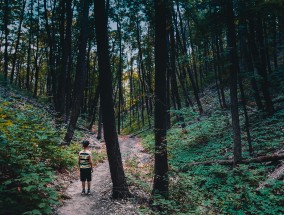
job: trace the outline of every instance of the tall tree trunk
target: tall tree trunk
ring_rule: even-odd
[[[101,103],[99,106],[99,114],[98,125],[97,138],[99,141],[102,137],[102,116]]]
[[[220,91],[222,102],[224,108],[228,108],[227,107],[225,96],[224,89],[224,84],[223,79],[221,74],[223,73],[224,67],[224,66],[221,60],[221,53],[223,53],[224,52],[223,47],[223,43],[222,38],[218,39],[218,37],[217,36],[216,41],[217,54],[217,58],[218,64],[217,62],[218,68],[218,77],[220,84]],[[222,37],[222,31],[221,33],[221,37]],[[224,57],[223,54],[222,57]]]
[[[267,77],[266,64],[266,60],[265,55],[260,52],[264,52],[264,45],[262,31],[262,23],[257,23],[256,26],[257,26],[255,30],[255,24],[253,18],[250,18],[249,23],[249,40],[250,48],[254,65],[258,73],[261,77],[260,84],[260,90],[262,91],[265,102],[265,106],[268,113],[272,113],[274,109],[273,110],[273,106],[269,90],[269,86]],[[256,39],[258,42],[260,47],[259,51],[256,43]],[[255,33],[256,32],[261,35],[256,36]],[[258,22],[262,22],[261,18],[260,20],[259,18]]]
[[[99,85],[99,83],[96,89],[94,100],[93,105],[93,112],[91,117],[91,121],[88,128],[90,129],[88,130],[91,130],[93,126],[95,120],[98,107],[97,107],[99,99],[100,92]]]
[[[171,99],[170,94],[171,86],[170,88],[171,78],[171,71],[170,71],[171,69],[168,62],[167,61],[166,80],[166,102],[167,106],[166,111],[167,115],[167,119],[166,126],[167,124],[167,129],[170,129],[171,127],[171,115],[169,110],[171,109]],[[169,37],[167,37],[167,47],[169,51]],[[167,35],[169,35],[169,32],[167,32]],[[169,59],[166,60],[169,61]],[[169,57],[168,55],[167,57]]]
[[[79,50],[77,62],[76,71],[75,81],[73,93],[74,94],[72,107],[71,110],[70,122],[69,122],[66,134],[64,140],[68,145],[69,145],[72,139],[80,112],[83,100],[85,86],[87,73],[86,66],[86,51],[88,36],[88,24],[89,4],[89,0],[85,0],[82,6],[80,13],[80,27]]]
[[[190,80],[194,95],[195,98],[197,103],[198,108],[200,113],[203,113],[203,110],[202,105],[199,98],[198,91],[191,68],[190,69],[189,65],[185,64],[186,65],[182,65],[182,70],[186,72],[189,76],[189,80]],[[182,20],[181,16],[179,16],[180,20],[181,30],[181,35],[179,32],[176,19],[174,19],[175,26],[177,35],[176,35],[184,57],[187,57],[187,51],[185,35],[184,29],[182,24]],[[179,4],[177,1],[177,7],[179,13]],[[174,12],[173,13],[174,15]]]
[[[146,79],[145,68],[142,53],[141,41],[140,36],[140,27],[139,20],[137,17],[136,22],[136,36],[138,48],[138,53],[139,69],[138,67],[139,75],[139,79],[141,83],[141,87],[142,91],[141,90],[142,95],[141,104],[141,113],[142,123],[144,127],[144,104],[146,104],[146,110],[149,128],[151,127],[150,117],[149,104],[149,99],[147,95],[150,87],[148,85],[152,83],[147,83]]]
[[[9,31],[8,27],[9,21],[9,2],[10,1],[6,0],[4,2],[4,29],[5,39],[4,56],[4,84],[7,84],[8,72],[8,60],[9,62],[8,55],[8,39]]]
[[[265,102],[266,110],[269,114],[272,114],[274,111],[274,109],[271,97],[269,90],[270,90],[268,78],[267,69],[267,63],[264,37],[263,26],[263,20],[260,18],[257,19],[256,28],[256,39],[260,48],[259,52],[260,54],[260,66],[258,71],[260,76],[262,77],[261,82],[261,90],[262,90]],[[259,13],[258,16],[261,16]]]
[[[23,0],[22,5],[22,9],[20,17],[19,25],[18,27],[16,43],[15,47],[15,51],[13,55],[12,67],[10,79],[10,83],[12,84],[13,82],[15,70],[17,56],[18,50],[19,45],[20,41],[21,32],[22,28],[22,24],[24,16],[26,4],[26,0]]]
[[[35,58],[35,78],[33,97],[36,98],[38,93],[38,83],[39,73],[41,60],[42,59],[38,60],[38,56],[36,57]]]
[[[182,89],[183,95],[185,99],[185,106],[187,107],[191,106],[194,111],[194,109],[193,102],[191,100],[187,91],[186,86],[186,80],[185,80],[186,78],[184,74],[186,73],[184,72],[177,72],[177,75]],[[184,70],[184,67],[183,69],[179,62],[178,61],[178,64],[179,70]]]
[[[117,28],[118,32],[119,48],[119,60],[118,77],[118,111],[117,116],[118,134],[120,134],[121,126],[121,115],[122,97],[123,97],[122,92],[122,66],[123,62],[122,55],[122,42],[121,27],[119,17],[117,17]]]
[[[273,17],[272,30],[272,36],[273,40],[272,38],[273,47],[272,47],[274,67],[275,70],[278,70],[278,64],[277,49],[277,20],[275,15],[273,13],[272,19]]]
[[[38,11],[37,9],[38,19],[37,29],[36,38],[36,51],[34,59],[35,63],[35,75],[34,88],[33,97],[35,98],[37,97],[38,87],[39,70],[40,69],[41,57],[39,60],[39,28],[40,30],[39,21],[40,8],[39,5],[39,0],[38,1]]]
[[[47,43],[49,47],[49,54],[47,64],[48,62],[47,80],[47,84],[46,82],[47,88],[47,96],[50,97],[51,97],[52,93],[51,91],[52,83],[53,65],[53,51],[52,38],[50,30],[50,28],[48,20],[47,0],[44,0],[44,12],[45,24],[45,28],[47,35]]]
[[[68,59],[67,79],[66,82],[67,82],[66,87],[66,122],[68,121],[70,114],[71,107],[72,103],[72,76],[71,78],[73,71],[72,53],[70,51]]]
[[[244,60],[243,63],[250,74],[251,77],[250,80],[254,98],[257,106],[259,110],[263,110],[263,105],[261,99],[255,76],[255,73],[256,63],[253,58],[252,46],[253,38],[248,34],[247,20],[245,19],[247,3],[245,0],[240,0],[242,1],[239,1],[240,18],[240,22],[239,26],[241,26],[239,32],[240,30],[240,45],[242,56]]]
[[[189,21],[187,21],[189,34],[189,41],[191,48],[192,62],[193,70],[193,74],[195,81],[196,88],[198,93],[200,92],[198,80],[198,72],[196,62],[196,57],[195,48],[193,42],[192,33],[190,28],[190,24]]]
[[[62,56],[60,66],[60,73],[59,80],[60,84],[58,84],[57,101],[56,100],[57,106],[58,116],[62,121],[66,121],[66,93],[67,73],[68,61],[70,57],[71,49],[71,37],[72,15],[72,0],[62,0],[61,7],[62,18],[61,23],[61,36]],[[65,20],[66,22],[66,29],[65,26]],[[65,17],[65,13],[66,15],[66,20]]]
[[[31,67],[30,69],[31,61],[31,50],[32,42],[33,32],[32,28],[33,20],[32,22],[33,16],[34,2],[32,1],[29,3],[31,4],[30,8],[29,17],[29,33],[28,48],[27,59],[27,63],[26,80],[26,89],[29,90],[30,90],[30,73]]]
[[[166,139],[167,121],[167,97],[166,93],[167,81],[166,79],[167,75],[167,63],[168,59],[167,36],[168,38],[166,27],[167,29],[167,17],[168,19],[167,10],[167,0],[155,0],[155,66],[155,154],[154,175],[153,194],[159,194],[167,198],[169,193],[168,163],[167,154],[167,143]]]
[[[133,97],[133,59],[131,55],[130,60],[130,69],[129,82],[130,88],[129,86],[130,90],[130,103],[129,107],[130,105],[129,114],[129,125],[131,129],[132,127],[132,115],[134,118],[134,112]]]
[[[270,49],[269,47],[270,43],[271,42],[267,41],[271,39],[269,37],[268,39],[267,26],[265,22],[266,21],[263,21],[263,25],[264,39],[264,44],[265,54],[267,65],[268,74],[271,74],[272,72],[271,61],[270,56],[270,52],[269,54]]]
[[[50,86],[48,85],[50,88],[50,97],[53,98],[53,101],[55,105],[57,105],[56,102],[57,102],[56,97],[57,99],[57,94],[58,76],[56,69],[58,62],[56,62],[56,53],[58,52],[58,48],[56,42],[56,34],[57,28],[56,30],[55,23],[56,15],[60,13],[56,10],[57,1],[53,1],[53,6],[51,2],[50,2],[52,10],[51,21],[51,25],[49,26],[48,22],[48,18],[46,17],[46,30],[50,32],[50,34],[48,34],[50,48],[49,59],[49,63],[50,69],[51,69],[49,74],[50,80]],[[44,15],[46,16],[48,15],[46,14]]]
[[[240,72],[238,79],[239,86],[241,97],[241,103],[243,107],[244,114],[245,120],[245,128],[247,135],[247,139],[249,148],[249,152],[251,156],[253,156],[252,137],[251,139],[250,129],[250,125],[249,118],[246,105],[247,101],[245,95],[244,86],[243,88],[242,72],[249,70],[253,71],[253,66],[252,62],[248,62],[248,57],[249,59],[246,41],[247,35],[247,30],[246,21],[244,17],[244,13],[243,9],[245,5],[245,1],[243,0],[239,2],[240,12],[240,25],[238,30],[238,34],[243,36],[239,37],[240,51],[240,65],[241,67],[239,72]],[[261,104],[261,99],[260,102]]]
[[[105,5],[105,0],[95,0],[94,3],[95,25],[96,29],[97,47],[98,56],[99,72],[100,94],[102,113],[103,128],[104,132],[104,137],[106,144],[110,170],[113,185],[112,196],[114,198],[119,198],[124,197],[129,195],[128,186],[127,186],[124,172],[122,162],[117,133],[116,128],[114,110],[113,96],[112,81],[112,76],[110,64],[110,58],[108,46],[109,46],[108,38],[107,25],[108,21],[107,20]]]
[[[216,88],[217,90],[218,100],[221,108],[223,108],[223,106],[221,98],[220,85],[218,79],[218,60],[216,50],[215,43],[216,45],[216,37],[212,32],[211,38],[212,36],[212,47],[213,63],[213,67],[215,79]]]
[[[226,17],[227,21],[227,26],[228,30],[227,35],[227,40],[229,52],[230,66],[229,65],[230,71],[230,87],[231,109],[232,122],[233,134],[233,146],[234,160],[234,164],[236,164],[241,161],[242,157],[241,135],[240,132],[239,113],[238,106],[237,83],[238,79],[239,65],[237,53],[236,38],[236,33],[234,21],[233,2],[232,0],[228,0],[225,4]]]
[[[251,139],[250,129],[250,125],[249,118],[246,106],[246,99],[244,91],[242,78],[240,73],[238,80],[239,86],[241,97],[241,103],[243,107],[245,122],[245,130],[247,134],[247,139],[249,148],[249,152],[250,156],[253,156],[252,137]]]
[[[177,105],[177,109],[179,110],[182,108],[181,103],[181,101],[178,90],[176,74],[176,45],[174,36],[174,32],[173,23],[171,24],[170,33],[170,63],[171,85],[172,94],[175,99],[175,101]],[[180,122],[181,120],[182,124],[181,125],[183,129],[185,126],[184,119],[182,116],[178,116]]]
[[[67,72],[66,77],[66,88],[64,93],[66,98],[65,101],[65,109],[64,111],[66,116],[65,117],[65,122],[67,122],[69,117],[68,116],[70,112],[70,102],[72,97],[71,94],[71,77],[70,77],[72,73],[72,38],[71,40],[72,34],[72,25],[73,17],[72,2],[71,0],[70,1],[66,0],[66,8],[67,12],[66,16],[67,20],[66,30],[65,41],[65,45],[64,45],[66,53],[65,51],[66,56],[67,54],[67,59],[66,64],[67,64],[66,68]]]

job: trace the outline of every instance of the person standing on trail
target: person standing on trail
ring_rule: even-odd
[[[80,179],[82,183],[82,193],[80,194],[85,194],[85,183],[87,179],[88,187],[87,193],[89,196],[90,192],[91,181],[92,179],[91,174],[93,171],[92,153],[91,152],[89,148],[89,141],[85,140],[82,142],[83,150],[79,152],[78,163],[80,170]]]

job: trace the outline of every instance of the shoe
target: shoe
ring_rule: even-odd
[[[89,189],[88,188],[87,195],[90,195],[91,193]]]
[[[81,193],[82,195],[85,194],[85,189],[83,189]]]

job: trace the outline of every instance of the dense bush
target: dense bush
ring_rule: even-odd
[[[52,211],[52,205],[58,203],[58,197],[55,189],[51,186],[55,176],[53,170],[60,170],[73,167],[76,162],[76,151],[78,151],[78,147],[64,148],[58,147],[62,134],[61,132],[56,130],[52,123],[52,119],[43,111],[25,103],[18,98],[13,98],[5,99],[0,97],[0,137],[1,141],[0,148],[0,169],[1,173],[0,180],[0,214],[50,214]]]

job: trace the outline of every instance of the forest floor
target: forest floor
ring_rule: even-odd
[[[89,215],[93,215],[97,214],[101,215],[105,214],[109,215],[113,215],[117,214],[121,215],[125,214],[126,215],[138,214],[139,205],[147,203],[149,198],[143,191],[139,190],[133,186],[128,187],[133,196],[134,197],[124,200],[115,200],[111,198],[112,188],[108,161],[106,159],[103,163],[99,163],[94,169],[92,174],[91,195],[81,195],[82,186],[79,177],[78,171],[74,171],[75,176],[71,182],[65,193],[68,199],[64,200],[62,206],[58,208],[54,214],[59,215],[75,215],[80,214]],[[145,153],[139,138],[130,138],[126,136],[120,136],[119,138],[120,148],[124,165],[127,165],[128,161],[135,158],[139,165],[135,168],[139,168],[141,164],[149,163],[151,159],[149,154]],[[91,143],[95,141],[98,142],[95,137],[90,139]],[[104,143],[102,146],[104,149]]]
[[[0,214],[23,214],[26,210],[32,214],[52,214],[56,215],[91,214],[123,215],[140,214],[156,214],[149,205],[153,173],[153,167],[154,141],[153,130],[144,130],[143,134],[139,134],[141,138],[131,138],[127,136],[120,136],[119,140],[127,182],[133,197],[125,200],[115,200],[111,199],[112,189],[109,167],[106,157],[105,143],[96,139],[94,133],[86,130],[81,119],[71,145],[67,147],[57,147],[65,132],[65,127],[56,129],[52,109],[29,97],[7,89],[0,86],[0,142],[12,147],[5,147],[7,153],[13,155],[7,159],[3,160],[4,164],[17,163],[22,165],[12,167],[22,174],[8,176],[0,181],[0,191],[5,191],[5,204],[0,203]],[[234,168],[217,164],[209,166],[197,165],[192,167],[188,164],[216,159],[223,160],[233,159],[230,114],[229,109],[220,109],[214,88],[207,87],[201,102],[204,106],[204,114],[200,115],[187,107],[176,112],[182,115],[186,124],[185,130],[180,128],[180,122],[174,123],[167,133],[170,185],[170,200],[157,202],[165,208],[165,214],[284,214],[284,199],[283,162],[272,162],[241,164]],[[284,80],[281,75],[272,77],[279,82],[279,87],[274,89],[273,99],[276,111],[273,115],[269,115],[256,109],[254,103],[250,101],[247,106],[250,119],[250,128],[254,153],[256,157],[282,153],[284,149],[284,99],[283,94],[278,94],[284,90]],[[81,196],[81,184],[77,167],[71,170],[76,164],[76,160],[82,139],[88,139],[91,143],[96,165],[94,172],[90,196]],[[240,120],[242,128],[243,158],[249,159],[247,136],[244,127],[244,117],[240,108]],[[49,158],[49,162],[38,165],[37,159],[32,160],[27,152],[35,153],[36,157]],[[10,189],[14,182],[20,182],[20,186]],[[135,131],[124,129],[127,134]],[[59,196],[62,204],[57,206]],[[42,192],[49,198],[42,198]],[[41,188],[38,193],[38,182]],[[34,177],[39,178],[35,183]],[[3,211],[1,205],[5,205]],[[51,209],[49,205],[56,207]],[[230,93],[226,92],[227,98]]]

